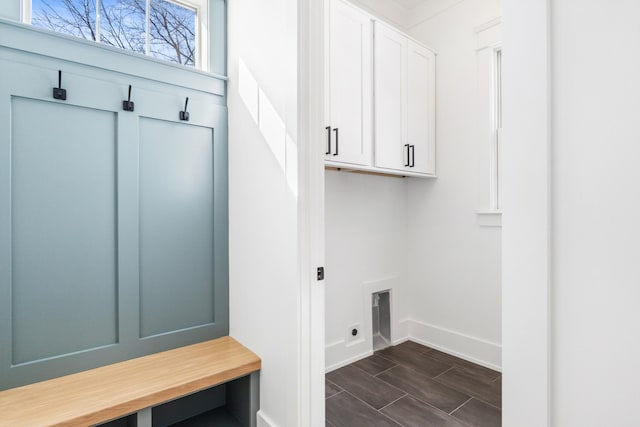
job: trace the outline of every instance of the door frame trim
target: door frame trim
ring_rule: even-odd
[[[298,227],[300,290],[300,364],[299,368],[300,406],[300,426],[321,427],[325,425],[324,374],[325,356],[325,296],[324,280],[317,281],[317,268],[324,265],[324,180],[325,84],[325,0],[298,0],[298,142]]]

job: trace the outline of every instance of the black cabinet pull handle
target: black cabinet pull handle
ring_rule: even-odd
[[[325,155],[327,155],[331,154],[331,128],[332,127],[328,126],[325,128],[327,131],[327,150],[325,153]]]
[[[410,146],[409,144],[405,144],[404,146],[406,149],[406,153],[407,159],[405,164],[404,165],[405,167],[409,167],[410,165]]]
[[[412,145],[410,146],[412,155],[411,158],[411,163],[410,167],[415,167],[415,145]]]
[[[335,134],[335,148],[336,146],[335,153],[332,155],[337,156],[339,153],[339,130],[338,128],[334,128]]]

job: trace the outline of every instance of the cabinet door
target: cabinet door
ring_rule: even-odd
[[[329,80],[328,84],[330,129],[327,141],[326,160],[362,165],[371,165],[371,156],[372,60],[372,22],[368,16],[339,0],[333,0],[331,4],[329,38]]]
[[[407,83],[407,142],[410,146],[411,155],[410,168],[412,172],[435,175],[435,56],[431,51],[409,40],[408,42],[407,71],[408,76]]]
[[[403,170],[408,162],[406,143],[406,68],[407,37],[392,29],[376,22],[375,29],[374,69],[375,117],[375,167]]]

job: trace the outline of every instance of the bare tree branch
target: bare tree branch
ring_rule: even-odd
[[[195,11],[164,0],[150,0],[149,29],[150,52],[152,56],[187,65],[195,66],[195,17]],[[113,0],[100,2],[100,43],[142,53],[146,53],[146,0]],[[43,7],[33,11],[32,24],[59,32],[97,41],[96,6],[95,0],[62,0],[57,3],[50,0],[42,0]]]

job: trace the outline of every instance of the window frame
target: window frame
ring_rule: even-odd
[[[195,36],[196,50],[194,65],[195,69],[208,72],[210,68],[210,60],[211,50],[209,39],[209,0],[163,0],[183,7],[194,10],[196,14]],[[21,22],[32,26],[32,0],[21,0]],[[144,54],[124,49],[123,50],[148,57],[152,57],[149,53],[150,46],[149,39],[149,10],[150,0],[145,0],[147,9],[145,27],[145,35],[146,45]],[[100,23],[99,4],[101,0],[96,0],[96,20],[98,39],[93,42],[103,44],[99,39],[100,29]],[[191,68],[185,65],[161,59],[162,58],[155,58],[171,63]]]
[[[497,44],[493,47],[492,60],[492,89],[493,133],[491,152],[490,173],[491,177],[490,182],[490,198],[489,207],[491,211],[501,212],[502,164],[502,89],[503,85],[502,78],[502,48],[501,44]]]
[[[478,225],[482,227],[501,227],[502,221],[501,203],[502,159],[502,142],[501,121],[498,91],[501,91],[498,60],[502,59],[502,31],[501,18],[497,17],[474,28],[476,39],[476,63],[477,67],[476,76],[476,136],[478,143],[476,149],[478,178],[478,208],[476,212]]]

